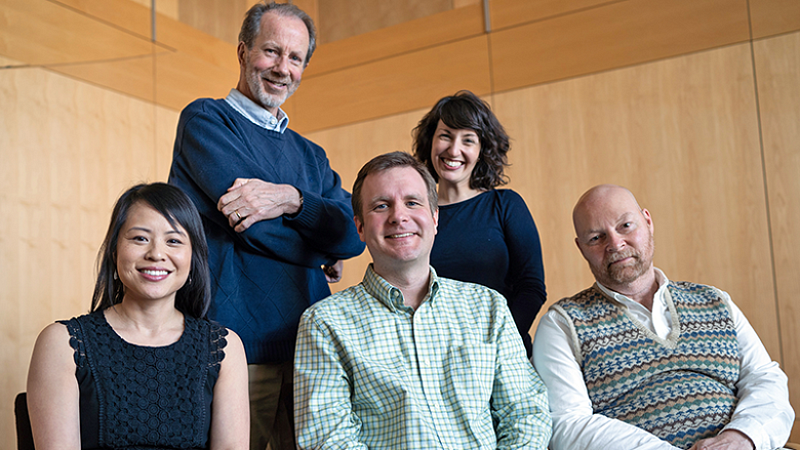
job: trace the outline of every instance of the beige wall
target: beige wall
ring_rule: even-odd
[[[513,138],[509,186],[522,194],[534,216],[542,238],[549,303],[589,285],[591,276],[572,241],[570,210],[579,194],[595,183],[610,182],[628,185],[653,215],[656,227],[656,262],[670,277],[714,284],[728,291],[748,316],[770,352],[789,374],[793,405],[800,405],[800,280],[800,239],[794,229],[800,218],[800,5],[795,0],[621,0],[490,0],[492,33],[485,34],[481,2],[456,1],[445,11],[322,45],[308,68],[303,86],[287,104],[293,127],[324,146],[348,190],[360,165],[376,153],[410,149],[410,130],[437,98],[468,87],[489,101]],[[94,258],[114,199],[131,183],[166,179],[178,111],[194,97],[223,96],[236,82],[235,46],[228,36],[237,32],[237,14],[220,14],[218,3],[175,0],[160,2],[156,42],[150,40],[148,0],[0,0],[0,69],[0,260],[0,311],[8,318],[0,363],[4,367],[0,395],[0,448],[15,446],[11,401],[23,389],[34,338],[45,324],[86,311],[93,283]],[[358,282],[369,259],[367,254],[348,263],[339,289]],[[313,0],[302,0],[323,29],[344,28]],[[384,24],[377,5],[352,21]]]

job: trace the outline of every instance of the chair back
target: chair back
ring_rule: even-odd
[[[28,410],[26,393],[22,392],[17,395],[15,399],[14,409],[16,420],[17,442],[17,450],[34,450],[34,444]]]

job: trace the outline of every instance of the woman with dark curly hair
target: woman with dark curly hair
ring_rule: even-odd
[[[531,340],[529,330],[546,297],[540,241],[532,216],[520,195],[511,190],[494,188],[508,183],[503,171],[508,164],[509,137],[487,104],[469,91],[460,91],[454,95],[442,98],[422,119],[414,130],[414,154],[429,170],[438,183],[439,211],[438,231],[431,255],[431,264],[440,276],[484,285],[496,290],[506,297],[529,357],[531,353]]]
[[[34,349],[28,377],[28,406],[35,445],[38,450],[127,448],[146,449],[248,449],[249,419],[246,360],[242,343],[237,334],[205,319],[210,300],[210,280],[207,258],[208,250],[199,213],[190,199],[179,188],[162,183],[136,185],[124,193],[115,205],[107,233],[98,255],[98,274],[90,314],[46,326],[39,336]]]

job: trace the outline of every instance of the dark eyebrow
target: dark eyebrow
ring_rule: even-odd
[[[148,233],[152,233],[152,230],[148,228],[139,226],[135,226],[137,227],[132,227],[127,231],[134,231],[134,230]],[[185,233],[181,231],[176,229],[173,229],[169,231],[165,234],[177,234],[183,236],[187,235]]]

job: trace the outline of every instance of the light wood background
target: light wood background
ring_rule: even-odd
[[[343,0],[295,0],[317,20],[321,44],[305,74],[303,85],[284,107],[291,116],[290,126],[322,145],[349,190],[359,166],[376,154],[410,148],[412,127],[439,97],[469,88],[489,101],[512,137],[510,186],[524,197],[535,218],[542,239],[549,303],[589,286],[592,276],[574,245],[570,214],[576,198],[593,184],[609,182],[628,186],[655,218],[656,262],[671,278],[713,284],[729,292],[754,325],[771,354],[789,375],[793,405],[800,405],[800,242],[796,229],[800,215],[800,1],[779,0],[489,0],[489,33],[480,0],[420,2],[364,0],[356,13]],[[235,55],[236,35],[249,0],[158,0],[153,28],[149,0],[0,0],[0,218],[0,312],[6,318],[0,355],[0,448],[14,448],[13,396],[23,390],[35,335],[50,322],[84,313],[89,307],[96,255],[115,198],[134,182],[166,180],[179,110],[196,97],[223,97],[239,78]],[[344,280],[333,288],[337,290],[359,282],[369,258],[366,254],[346,263]]]

